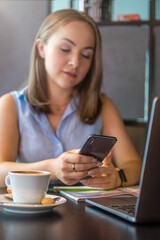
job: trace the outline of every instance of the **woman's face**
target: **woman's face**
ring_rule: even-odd
[[[37,40],[37,45],[40,54],[44,59],[47,76],[48,83],[53,83],[64,89],[71,89],[78,84],[83,80],[90,69],[94,53],[95,39],[93,31],[91,27],[87,23],[79,21],[74,21],[62,27],[56,32],[52,34],[50,38],[48,39],[47,44],[43,45],[40,40]]]

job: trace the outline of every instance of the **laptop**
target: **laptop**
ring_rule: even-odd
[[[127,220],[131,222],[137,223],[154,222],[160,222],[160,97],[156,97],[153,101],[151,111],[145,147],[143,159],[143,162],[141,174],[139,186],[139,193],[138,197],[132,196],[120,196],[104,198],[92,199],[86,199],[86,202],[92,205],[105,211]]]

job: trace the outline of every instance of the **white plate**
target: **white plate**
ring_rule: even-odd
[[[9,198],[10,194],[0,194],[0,205],[3,209],[3,211],[14,213],[29,214],[36,214],[50,212],[55,207],[63,204],[66,203],[67,200],[64,198],[59,196],[51,195],[47,195],[44,197],[49,197],[56,200],[55,203],[47,205],[37,204],[23,204],[15,203],[10,199]]]

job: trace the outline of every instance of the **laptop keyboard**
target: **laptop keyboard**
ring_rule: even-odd
[[[136,215],[135,214],[135,204],[122,204],[118,205],[113,205],[110,207],[116,210],[118,210],[124,213],[126,213],[132,216]]]

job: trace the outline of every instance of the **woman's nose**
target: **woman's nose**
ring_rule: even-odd
[[[68,63],[68,64],[74,68],[77,68],[79,65],[79,57],[77,53],[76,55],[72,55]]]

